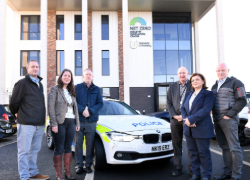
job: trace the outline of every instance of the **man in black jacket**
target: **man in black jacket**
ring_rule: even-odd
[[[37,160],[37,155],[41,148],[42,139],[43,135],[43,130],[45,123],[45,119],[46,112],[45,108],[44,95],[43,85],[41,83],[42,78],[38,76],[39,70],[39,65],[36,60],[32,60],[27,63],[27,70],[28,74],[24,78],[20,80],[15,84],[13,92],[10,103],[10,109],[13,115],[17,115],[17,123],[18,133],[17,137],[18,159],[18,169],[21,180],[25,180],[30,179],[30,180],[43,179],[49,179],[48,175],[40,175],[36,164]]]
[[[180,109],[185,96],[185,93],[192,90],[189,80],[187,79],[188,75],[188,70],[184,67],[180,67],[177,72],[178,77],[179,81],[176,82],[170,85],[170,86],[167,93],[167,104],[168,110],[170,114],[171,120],[170,119],[171,127],[172,141],[174,152],[174,163],[175,169],[172,173],[172,176],[178,176],[182,174],[182,165],[181,161],[182,157],[182,151],[183,129],[183,120],[182,118]],[[189,167],[190,175],[192,175],[192,172],[190,160],[190,154],[188,151],[189,161]]]
[[[246,99],[246,95],[244,85],[241,81],[233,77],[228,77],[229,69],[225,63],[222,63],[217,66],[217,75],[219,79],[212,88],[213,94],[214,92],[215,102],[213,110],[213,117],[215,130],[218,143],[222,151],[224,163],[224,173],[220,176],[213,178],[216,180],[222,180],[226,179],[237,180],[241,178],[243,162],[242,149],[241,149],[238,137],[238,127],[239,119],[238,114],[245,106],[247,102]],[[231,148],[232,154],[230,151]]]

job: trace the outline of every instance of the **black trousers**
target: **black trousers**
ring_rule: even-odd
[[[70,153],[72,152],[71,149],[72,142],[73,142],[76,129],[75,119],[71,119],[65,118],[65,120],[63,124],[58,124],[58,133],[54,133],[52,130],[52,133],[55,145],[54,154],[54,156],[61,155],[63,154],[63,150],[66,155],[66,153]]]
[[[170,121],[171,125],[171,129],[172,141],[174,153],[174,166],[179,169],[182,168],[182,162],[181,164],[182,158],[182,151],[183,133],[183,121],[179,122],[178,120],[172,119]],[[190,158],[190,153],[188,150],[188,155],[189,163],[188,168],[192,173],[192,168]]]

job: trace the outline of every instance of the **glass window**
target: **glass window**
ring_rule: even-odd
[[[165,75],[166,73],[165,55],[165,51],[154,51],[154,74],[157,75]]]
[[[187,68],[189,72],[193,72],[191,71],[192,69],[191,64],[192,66],[191,59],[191,51],[179,51],[179,60],[180,66],[183,66]]]
[[[106,95],[110,95],[110,88],[102,88],[102,93]]]
[[[178,41],[166,41],[166,50],[178,50]]]
[[[153,49],[156,50],[165,50],[165,41],[161,41],[157,40],[158,41],[153,41]]]
[[[122,102],[106,101],[107,100],[103,101],[103,105],[99,112],[99,115],[135,115],[137,114],[135,110],[134,110],[129,106]]]
[[[178,51],[166,51],[166,62],[167,72],[168,76],[170,74],[177,74],[177,71],[180,66],[179,67],[178,56]]]
[[[179,80],[176,77],[177,71],[180,66],[184,66],[188,69],[190,74],[192,74],[192,45],[191,22],[191,13],[166,13],[153,13],[153,38],[154,60],[154,83],[167,82],[171,82]]]
[[[153,40],[165,40],[164,25],[165,20],[164,19],[164,14],[162,13],[157,13],[155,14],[154,12],[153,19]]]
[[[27,68],[26,70],[27,64],[27,62],[31,60],[35,60],[38,61],[39,65],[39,74],[37,75],[40,75],[40,51],[21,51],[21,63],[20,74],[21,76],[25,76],[27,73]]]
[[[167,105],[167,94],[166,96],[167,91],[167,87],[160,87],[158,88],[159,100],[159,111],[166,111]]]
[[[82,51],[75,51],[75,75],[77,76],[81,76],[82,74]]]
[[[64,16],[62,15],[57,15],[56,18],[56,40],[64,40]]]
[[[56,63],[57,67],[57,75],[61,75],[60,74],[64,68],[64,51],[57,51],[57,65]]]
[[[82,16],[80,15],[75,15],[75,40],[82,40]]]
[[[154,82],[157,83],[161,83],[166,82],[166,80],[167,76],[165,75],[155,75],[154,78]]]
[[[30,16],[21,16],[21,40],[40,40],[40,16],[37,16],[34,15]]]
[[[102,51],[102,75],[105,76],[109,76],[110,75],[109,60],[109,51]]]
[[[178,17],[165,17],[165,32],[166,40],[178,40],[178,34],[177,27]]]
[[[109,16],[107,15],[103,15],[101,16],[102,26],[102,40],[109,40]]]

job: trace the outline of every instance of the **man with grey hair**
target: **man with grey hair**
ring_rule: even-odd
[[[243,159],[242,150],[240,146],[238,134],[238,127],[239,119],[238,114],[245,106],[247,102],[246,99],[246,95],[244,85],[241,81],[233,77],[228,77],[229,70],[225,62],[218,65],[216,70],[218,78],[219,78],[213,86],[212,89],[215,98],[213,112],[213,117],[215,130],[218,143],[222,151],[224,163],[224,171],[222,175],[214,178],[214,180],[224,180],[226,179],[237,180],[241,178],[242,171],[241,171],[243,164]]]
[[[85,165],[87,173],[92,173],[91,166],[93,161],[94,153],[94,144],[96,128],[97,122],[99,117],[98,113],[100,109],[101,109],[103,105],[103,101],[100,88],[92,83],[93,78],[93,74],[91,69],[85,69],[83,73],[83,78],[84,82],[75,86],[76,95],[76,99],[78,108],[80,124],[80,130],[76,132],[75,137],[75,157],[77,166],[76,173],[79,174],[83,173],[83,147],[84,135],[86,142],[86,155],[85,159],[86,163]]]
[[[167,107],[170,114],[171,119],[170,120],[171,127],[172,141],[174,152],[174,164],[175,168],[173,172],[172,171],[172,176],[178,176],[182,174],[182,162],[181,164],[182,156],[182,151],[183,129],[183,121],[180,109],[182,105],[182,103],[185,97],[186,92],[192,90],[190,83],[188,79],[188,70],[184,67],[180,67],[177,72],[177,75],[179,79],[180,80],[170,85],[168,89],[167,96]],[[190,161],[190,154],[188,151],[189,163],[189,168],[190,174],[192,177],[192,169]]]
[[[18,132],[17,137],[18,159],[18,169],[21,180],[26,180],[49,179],[49,176],[39,174],[37,166],[37,155],[41,148],[42,138],[44,133],[43,131],[46,118],[45,116],[46,114],[44,96],[44,91],[43,86],[41,82],[42,78],[38,76],[39,72],[39,63],[35,60],[30,60],[27,64],[27,70],[28,74],[24,78],[20,80],[15,84],[13,92],[10,103],[10,109],[13,114],[17,114],[17,124]]]

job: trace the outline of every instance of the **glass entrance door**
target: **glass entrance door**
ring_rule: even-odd
[[[156,112],[163,111],[168,111],[167,106],[167,93],[169,86],[172,83],[155,83],[154,88],[155,86],[155,110]]]

